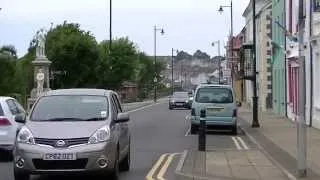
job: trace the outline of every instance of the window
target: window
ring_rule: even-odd
[[[4,113],[0,102],[0,116],[4,116]]]
[[[114,94],[113,93],[112,97],[114,101],[117,108],[118,113],[123,111],[122,110],[122,109],[119,101],[116,95]]]
[[[178,98],[187,98],[188,96],[188,92],[175,92],[173,95],[173,97]]]
[[[25,113],[25,111],[21,104],[16,100],[15,99],[13,100],[15,104],[18,109],[19,113]]]
[[[320,12],[320,0],[313,0],[313,11],[316,12]]]
[[[73,95],[60,95],[58,96],[51,96],[43,97],[36,103],[34,108],[31,114],[31,120],[38,121],[62,120],[69,121],[93,120],[105,120],[108,116],[108,99],[103,96],[95,96]]]
[[[19,112],[18,108],[12,99],[10,99],[6,101],[7,104],[11,113],[13,114],[11,115],[15,115],[19,114]]]
[[[203,87],[205,88],[200,88],[197,93],[195,101],[201,103],[233,103],[233,95],[231,90],[227,88],[213,87]]]

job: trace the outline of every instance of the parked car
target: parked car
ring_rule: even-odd
[[[197,87],[195,94],[195,97],[192,105],[191,112],[191,133],[193,134],[197,132],[200,122],[200,115],[201,111],[205,111],[205,117],[204,119],[208,128],[215,127],[215,126],[230,127],[233,134],[237,134],[237,107],[242,105],[236,102],[234,92],[231,86],[227,85],[209,84],[202,84]]]
[[[23,124],[15,122],[15,117],[18,116],[25,116],[26,112],[22,105],[15,99],[11,97],[1,97],[0,95],[0,150],[5,153],[8,152],[10,156],[14,147],[16,135],[18,130]],[[0,156],[2,156],[0,151]]]
[[[98,89],[63,89],[49,91],[39,97],[26,120],[20,116],[15,117],[15,121],[25,123],[17,135],[16,144],[14,151],[14,174],[15,180],[25,180],[29,179],[30,174],[43,174],[94,173],[104,176],[111,176],[112,179],[118,179],[119,170],[128,171],[130,168],[130,132],[128,127],[129,115],[123,112],[117,95],[114,91]]]
[[[172,96],[169,99],[169,108],[170,110],[176,108],[186,108],[190,109],[191,108],[191,104],[190,104],[188,92],[174,92]]]

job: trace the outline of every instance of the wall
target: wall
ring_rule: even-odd
[[[286,78],[285,70],[286,72],[285,61],[285,37],[283,29],[277,25],[273,24],[272,27],[272,63],[273,61],[272,70],[272,85],[273,107],[273,112],[279,115],[284,116],[286,115],[286,87],[285,85],[286,81],[285,76]],[[273,21],[277,21],[284,27],[285,21],[284,0],[272,0],[272,17]]]

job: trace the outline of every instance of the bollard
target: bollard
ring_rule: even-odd
[[[204,109],[203,108],[200,112],[200,121],[199,132],[198,130],[199,134],[198,145],[198,150],[201,151],[206,151],[206,124],[205,120],[206,114],[206,110]]]

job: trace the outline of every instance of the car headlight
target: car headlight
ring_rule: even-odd
[[[188,100],[184,101],[187,103],[190,101]]]
[[[94,144],[103,142],[107,141],[110,137],[110,130],[109,126],[104,126],[100,128],[89,138],[89,144]]]
[[[30,130],[25,126],[23,126],[20,130],[17,136],[17,142],[20,143],[30,144],[34,145],[35,143],[34,138]]]

